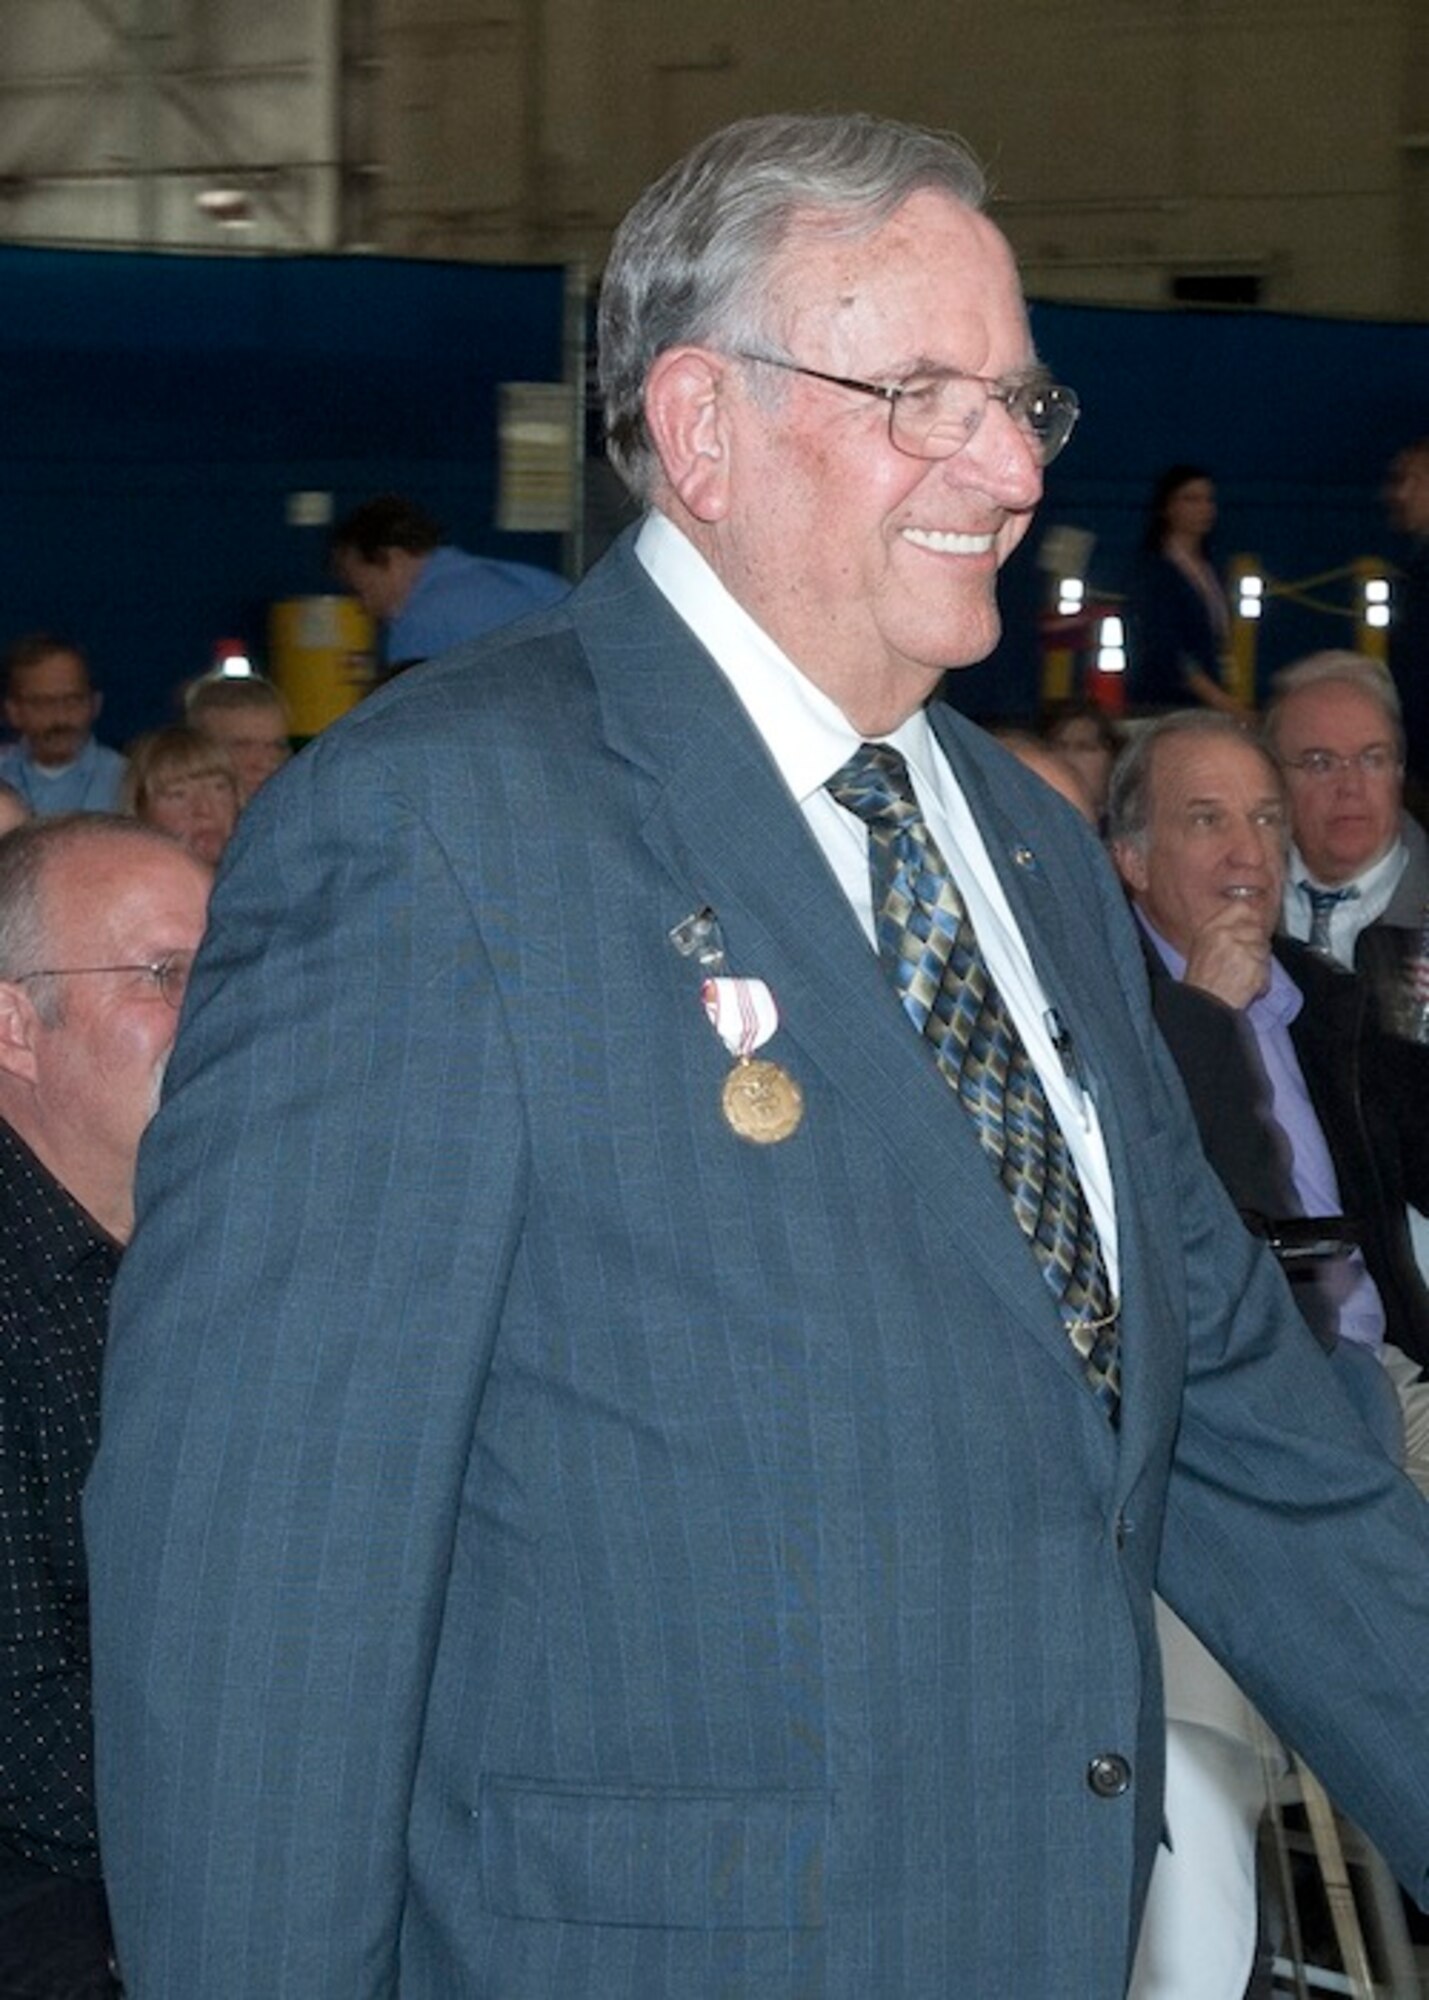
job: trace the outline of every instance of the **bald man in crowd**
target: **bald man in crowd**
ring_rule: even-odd
[[[210,873],[173,842],[130,821],[99,814],[33,820],[0,838],[0,1993],[53,2000],[97,2000],[115,1992],[93,1799],[86,1571],[80,1538],[79,1498],[98,1436],[100,1371],[110,1288],[133,1223],[133,1185],[138,1142],[155,1108],[192,957],[204,928]]]

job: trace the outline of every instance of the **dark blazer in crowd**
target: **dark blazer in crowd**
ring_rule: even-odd
[[[1365,983],[1288,940],[1276,939],[1276,953],[1307,999],[1290,1033],[1334,1165],[1346,1214],[1354,1222],[1369,1266],[1384,1299],[1391,1341],[1418,1360],[1429,1326],[1429,1300],[1415,1264],[1404,1218],[1406,1164],[1421,1186],[1423,1111],[1426,1100],[1425,1062],[1389,1047],[1376,1029]],[[1157,1024],[1178,1063],[1208,1160],[1253,1231],[1303,1212],[1292,1176],[1288,1144],[1274,1121],[1271,1092],[1251,1028],[1239,1013],[1210,994],[1175,979],[1149,940],[1144,945]],[[1321,1345],[1332,1346],[1337,1336],[1335,1308],[1308,1264],[1291,1274],[1292,1294]]]
[[[1429,1212],[1429,1048],[1383,1032],[1369,981],[1314,952],[1300,942],[1279,935],[1273,945],[1277,957],[1306,999],[1290,1030],[1311,1100],[1329,1146],[1346,1214],[1356,1221],[1366,1262],[1384,1300],[1389,1340],[1421,1365],[1429,1369],[1429,1297],[1414,1254],[1404,1204]]]

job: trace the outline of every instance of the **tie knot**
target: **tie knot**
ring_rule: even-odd
[[[1307,897],[1313,914],[1329,913],[1342,903],[1358,899],[1360,892],[1357,886],[1352,885],[1335,889],[1315,886],[1303,880],[1299,885]]]
[[[825,788],[839,804],[870,825],[901,827],[922,818],[903,756],[890,745],[864,742],[826,782]]]

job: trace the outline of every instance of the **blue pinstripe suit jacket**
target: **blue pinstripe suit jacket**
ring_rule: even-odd
[[[1118,1996],[1160,1819],[1160,1705],[1149,1595],[1154,1580],[1418,1885],[1429,1849],[1429,1540],[1419,1499],[1367,1447],[1274,1271],[1230,1217],[1150,1019],[1139,952],[1096,846],[1041,785],[951,714],[936,724],[1098,1099],[1119,1192],[1126,1390],[1119,1432],[1100,1416],[973,1133],[898,1011],[852,914],[738,703],[624,545],[557,611],[404,679],[319,741],[259,797],[222,879],[161,1110],[141,1161],[141,1221],[117,1293],[99,1461],[89,1494],[101,1822],[120,1953],[137,2000],[704,2000]],[[782,1145],[744,1144],[719,1115],[727,1063],[668,930],[702,904],[719,913],[732,971],[768,980],[782,1011],[771,1053],[803,1086],[804,1124]]]

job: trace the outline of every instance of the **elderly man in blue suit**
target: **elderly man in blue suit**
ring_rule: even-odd
[[[981,658],[997,640],[996,572],[1021,540],[1077,405],[1036,360],[1013,262],[960,146],[864,117],[756,119],[711,137],[646,193],[620,231],[602,290],[601,358],[613,452],[651,511],[560,608],[380,694],[266,786],[238,835],[141,1176],[142,1219],[118,1287],[100,1461],[89,1494],[102,1833],[121,1963],[141,2000],[702,2000],[702,1996],[1111,2000],[1123,1991],[1161,1818],[1161,1701],[1150,1595],[1156,1583],[1421,1890],[1429,1847],[1429,1534],[1421,1502],[1359,1428],[1267,1257],[1245,1236],[1201,1157],[1116,884],[1090,832],[1032,776],[929,695],[944,669]]]

